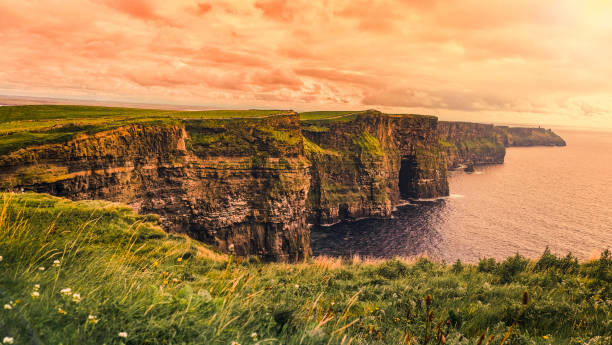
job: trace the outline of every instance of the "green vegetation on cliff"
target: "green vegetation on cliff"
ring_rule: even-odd
[[[366,131],[363,131],[361,134],[353,136],[352,140],[354,144],[358,146],[361,152],[373,156],[381,156],[384,154],[380,143],[378,139]]]
[[[304,112],[300,113],[300,120],[304,121],[309,120],[317,120],[332,119],[360,113],[362,113],[365,111],[312,111],[310,112]]]
[[[110,130],[131,124],[150,125],[177,125],[181,120],[200,119],[223,119],[258,118],[288,113],[287,111],[277,110],[222,110],[200,111],[182,111],[147,109],[64,105],[32,105],[28,106],[10,106],[0,107],[0,155],[6,154],[21,148],[30,146],[66,142],[81,134],[89,135]]]
[[[338,156],[338,157],[342,155],[342,153],[340,152],[328,149],[325,149],[314,143],[307,138],[303,137],[304,150],[307,157],[311,158],[312,159],[314,154],[315,155],[325,155]]]
[[[262,264],[252,259],[239,260],[220,254],[187,237],[167,234],[159,229],[157,217],[138,215],[121,205],[97,201],[74,202],[41,194],[4,194],[0,195],[0,298],[0,338],[13,337],[15,344],[35,343],[60,344],[306,344],[423,344],[439,344],[443,335],[446,344],[476,344],[483,335],[482,343],[503,344],[609,344],[612,331],[612,259],[606,251],[600,259],[579,263],[571,256],[559,258],[547,252],[538,260],[532,261],[516,256],[503,261],[483,260],[477,265],[434,263],[424,259],[411,262],[404,260],[314,259],[298,264]]]

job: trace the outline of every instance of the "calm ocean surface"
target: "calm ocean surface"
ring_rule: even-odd
[[[316,227],[311,230],[313,255],[343,256],[356,254],[375,257],[410,256],[425,254],[438,260],[475,262],[482,257],[504,258],[517,252],[528,257],[539,257],[547,245],[554,253],[565,254],[570,251],[582,260],[596,256],[605,248],[612,248],[612,132],[603,132],[568,130],[556,130],[567,142],[567,147],[544,147],[508,148],[504,165],[477,166],[476,173],[452,172],[449,178],[451,197],[429,202],[415,202],[398,208],[392,219],[369,219],[326,227]]]

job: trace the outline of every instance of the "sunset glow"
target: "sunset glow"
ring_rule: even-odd
[[[375,108],[390,112],[409,112],[431,114],[454,120],[612,127],[612,3],[608,1],[434,1],[426,0],[366,1],[358,0],[320,1],[283,0],[227,1],[68,0],[19,1],[0,0],[0,66],[0,94],[206,106],[216,108],[353,109]]]

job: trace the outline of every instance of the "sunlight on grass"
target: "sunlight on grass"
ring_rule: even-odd
[[[491,344],[604,344],[612,330],[611,285],[612,259],[607,251],[597,260],[579,263],[571,256],[559,258],[547,251],[537,262],[514,256],[502,262],[483,260],[477,265],[435,263],[425,258],[409,258],[392,260],[320,257],[296,264],[261,264],[257,258],[237,258],[216,252],[209,247],[182,235],[164,233],[156,216],[138,215],[126,206],[102,201],[73,201],[34,193],[17,194],[1,193],[0,198],[0,303],[0,338],[12,337],[15,344],[38,342],[48,344],[278,344],[467,344],[487,343]]]

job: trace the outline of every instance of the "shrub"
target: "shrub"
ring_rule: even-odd
[[[524,257],[517,253],[516,255],[508,258],[500,263],[497,267],[496,272],[500,277],[502,283],[506,283],[511,281],[513,277],[519,273],[524,271],[527,266],[528,262]]]
[[[460,259],[456,259],[458,260],[453,265],[451,269],[452,272],[457,273],[461,272],[463,271],[463,267],[462,263]]]
[[[540,258],[536,263],[534,267],[534,271],[543,271],[553,269],[566,273],[575,271],[579,267],[577,258],[573,257],[570,251],[564,258],[559,258],[555,255],[551,253],[549,247],[546,247],[545,251]]]
[[[389,279],[395,279],[406,276],[408,274],[409,270],[408,266],[404,263],[396,259],[394,260],[390,260],[380,265],[376,271],[376,273],[382,277]]]
[[[494,258],[484,258],[479,261],[478,267],[478,271],[481,272],[491,273],[495,271],[497,264]]]

